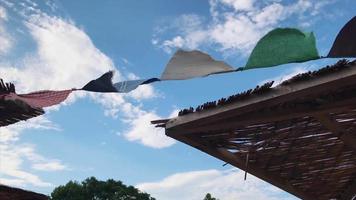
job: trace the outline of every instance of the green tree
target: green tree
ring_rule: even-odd
[[[217,198],[211,197],[213,196],[209,193],[207,193],[203,200],[219,200]]]
[[[132,186],[127,186],[120,181],[116,181],[112,179],[108,179],[107,181],[102,181],[98,180],[94,177],[90,177],[80,183],[75,181],[69,181],[66,185],[62,186],[56,187],[51,194],[51,200],[134,200],[156,200],[148,194],[140,191],[136,188]]]

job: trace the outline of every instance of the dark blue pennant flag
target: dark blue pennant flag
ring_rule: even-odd
[[[131,80],[114,83],[115,84],[112,83],[113,71],[109,71],[97,79],[91,81],[82,88],[82,90],[95,92],[108,93],[113,93],[111,92],[120,93],[127,93],[135,89],[140,85],[147,84],[158,81],[160,81],[161,80],[157,78],[143,79],[135,80]]]

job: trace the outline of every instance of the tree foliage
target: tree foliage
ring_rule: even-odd
[[[207,193],[203,200],[219,200],[219,199],[212,197],[213,196],[209,193]]]
[[[127,186],[120,181],[116,181],[112,179],[108,179],[107,181],[102,181],[98,180],[94,177],[90,177],[80,183],[75,181],[69,181],[66,185],[62,186],[56,187],[51,194],[51,200],[133,200],[131,199],[140,200],[156,200],[148,194],[140,191],[136,188],[132,186]]]

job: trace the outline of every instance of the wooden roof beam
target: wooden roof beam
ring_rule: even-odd
[[[286,86],[281,85],[276,87],[271,91],[265,94],[257,95],[253,97],[219,107],[197,112],[174,118],[167,122],[167,128],[189,124],[195,125],[201,121],[210,123],[211,122],[228,117],[232,117],[236,115],[237,111],[242,114],[274,104],[282,103],[303,96],[308,96],[325,91],[336,90],[341,87],[348,86],[356,84],[356,67],[351,67],[339,72],[319,77],[319,78]]]
[[[343,101],[335,102],[324,105],[317,107],[311,108],[307,106],[293,109],[281,109],[280,111],[258,112],[251,114],[245,114],[220,120],[213,123],[196,124],[186,125],[181,125],[174,127],[168,128],[167,126],[166,133],[168,136],[172,136],[176,134],[183,134],[200,133],[204,132],[204,134],[215,132],[213,131],[230,130],[235,129],[240,126],[243,125],[243,126],[256,124],[261,123],[266,123],[295,118],[314,115],[318,115],[330,112],[339,112],[344,110],[348,110],[356,107],[356,98],[352,98]]]

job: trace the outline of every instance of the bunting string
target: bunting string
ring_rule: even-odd
[[[113,74],[110,71],[99,78],[88,83],[82,90],[97,92],[111,92],[126,93],[135,89],[140,85],[152,83],[157,81],[178,80],[183,80],[223,73],[228,73],[253,69],[271,67],[289,63],[297,63],[326,58],[335,58],[356,57],[356,17],[353,17],[341,30],[337,36],[329,53],[327,56],[320,56],[316,46],[316,41],[313,32],[306,33],[294,28],[277,28],[269,32],[259,40],[249,57],[245,67],[234,68],[225,62],[216,60],[206,53],[196,50],[191,51],[177,50],[167,64],[160,78],[156,78],[124,81],[113,84],[111,80]]]
[[[338,34],[327,56],[320,56],[316,46],[316,41],[313,32],[306,32],[293,28],[277,28],[269,32],[259,40],[250,55],[244,67],[234,68],[225,62],[216,60],[206,53],[196,50],[191,51],[177,50],[167,64],[160,78],[153,78],[123,81],[115,83],[112,83],[113,71],[109,71],[98,78],[89,82],[82,89],[73,89],[58,91],[53,91],[47,90],[29,93],[30,94],[16,94],[13,84],[6,84],[0,81],[0,100],[14,100],[18,99],[35,108],[41,108],[55,105],[60,103],[66,99],[71,92],[78,90],[105,93],[127,93],[135,89],[141,85],[148,84],[159,81],[176,80],[183,80],[207,76],[215,74],[228,73],[253,69],[271,67],[289,63],[297,63],[326,58],[339,58],[356,57],[356,17],[353,17],[350,21],[345,24]]]

